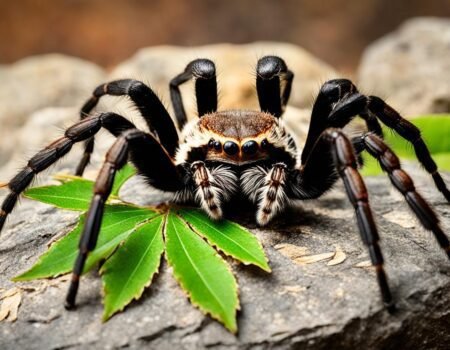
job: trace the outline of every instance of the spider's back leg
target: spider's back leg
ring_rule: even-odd
[[[97,87],[94,91],[90,99],[88,99],[81,109],[80,114],[81,119],[86,118],[92,110],[98,103],[101,97],[105,95],[118,96],[128,96],[138,109],[147,124],[149,130],[157,134],[160,141],[170,155],[173,157],[178,146],[178,135],[174,124],[170,116],[164,106],[151,88],[139,81],[130,79],[124,79],[103,84]],[[90,160],[94,147],[94,138],[91,138],[86,141],[84,155],[77,168],[76,175],[81,176]]]
[[[30,184],[36,175],[46,169],[69,152],[73,144],[91,138],[103,127],[116,136],[129,129],[135,129],[135,125],[123,117],[113,113],[104,113],[97,116],[84,119],[70,127],[65,131],[64,136],[48,145],[29,160],[26,167],[13,177],[8,184],[9,192],[0,208],[0,233],[8,215],[13,209],[20,195]],[[170,169],[168,172],[151,172],[147,163],[150,155],[147,153],[141,157],[139,154],[134,155],[138,169],[142,169],[143,176],[155,173],[154,182],[164,188],[171,188],[176,186],[171,182],[177,180],[178,170],[175,170],[175,166],[169,162],[170,157],[162,146],[157,142],[152,144],[151,151],[157,154],[157,159],[151,164],[158,165],[163,164]],[[144,147],[140,154],[146,151]]]

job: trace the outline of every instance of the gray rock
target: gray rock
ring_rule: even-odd
[[[368,183],[383,240],[383,245],[392,287],[399,302],[399,312],[391,317],[382,307],[374,274],[371,269],[355,267],[358,263],[368,261],[368,255],[361,243],[354,223],[352,210],[340,186],[320,200],[302,203],[279,218],[266,229],[256,228],[252,214],[237,215],[237,220],[251,229],[264,244],[273,272],[269,274],[230,262],[239,282],[242,309],[239,314],[239,333],[236,337],[192,306],[174,280],[166,262],[152,285],[139,300],[105,324],[101,323],[101,282],[94,272],[84,278],[79,297],[79,309],[75,312],[66,312],[62,306],[67,284],[64,278],[50,282],[40,281],[17,285],[25,288],[16,323],[0,322],[0,349],[47,349],[68,348],[109,349],[122,347],[137,348],[229,348],[234,349],[299,348],[346,348],[350,347],[391,348],[405,347],[426,348],[445,348],[448,342],[450,271],[448,262],[431,237],[413,221],[401,197],[392,190],[385,178],[369,178]],[[216,59],[219,71],[219,83],[222,89],[222,107],[255,107],[253,71],[257,58],[265,54],[277,54],[285,58],[297,76],[292,103],[298,106],[308,105],[322,82],[334,75],[334,71],[294,46],[262,43],[242,46],[218,45],[191,50],[171,48],[145,49],[115,70],[108,78],[129,77],[150,81],[168,101],[168,80],[182,70],[189,59],[204,56]],[[0,293],[14,286],[10,279],[31,266],[47,248],[47,243],[72,227],[78,214],[59,210],[24,199],[8,222],[0,239]],[[10,177],[26,155],[30,155],[61,134],[60,128],[77,120],[79,106],[90,94],[93,87],[105,79],[101,71],[89,87],[70,93],[72,84],[78,77],[71,75],[61,89],[57,78],[48,85],[61,93],[55,95],[41,94],[32,107],[23,102],[26,113],[35,112],[16,136],[9,132],[0,139],[7,146],[10,162],[0,169],[0,181]],[[338,245],[346,255],[346,261],[330,267],[323,261],[299,266],[280,251],[280,244],[291,244],[307,248],[311,255],[335,251]],[[137,178],[127,184],[121,195],[140,204],[155,203],[161,201],[161,193],[150,190]],[[442,218],[444,229],[450,227],[450,214],[447,205],[431,184],[429,177],[418,174],[419,186],[435,206]],[[285,116],[286,123],[304,140],[309,119],[309,110],[289,107]],[[63,170],[73,171],[81,152],[80,146],[53,169],[52,173]],[[91,178],[112,138],[106,137],[97,144],[93,165],[85,175]],[[107,98],[98,111],[111,110],[134,116],[128,107]],[[184,89],[186,102],[193,102],[192,85]],[[8,106],[10,95],[0,100],[0,106]],[[0,202],[6,193],[0,190]],[[43,176],[41,182],[52,181]]]
[[[100,278],[94,273],[84,278],[79,295],[79,306],[76,312],[66,312],[62,305],[67,283],[62,281],[52,283],[36,282],[19,285],[26,287],[16,323],[0,322],[0,348],[5,349],[58,349],[63,348],[86,349],[138,348],[229,349],[312,348],[316,349],[365,348],[385,348],[446,349],[449,341],[450,264],[431,237],[411,217],[401,197],[392,190],[386,178],[379,177],[367,179],[373,206],[380,229],[387,270],[400,311],[390,316],[382,307],[373,269],[357,268],[357,264],[368,260],[368,255],[358,236],[352,210],[340,185],[320,200],[302,203],[279,218],[266,229],[256,228],[252,215],[239,215],[238,220],[249,228],[263,242],[273,272],[269,274],[231,262],[240,286],[241,310],[238,317],[239,334],[235,336],[227,332],[222,326],[191,306],[173,278],[169,267],[164,263],[158,276],[142,298],[104,324],[100,321],[102,311]],[[30,267],[47,248],[46,244],[53,237],[73,226],[77,215],[25,200],[9,221],[0,241],[0,288],[8,289],[14,285],[9,279]],[[323,261],[299,266],[278,249],[280,244],[291,244],[309,249],[310,254],[333,252],[338,245],[347,256],[343,263],[330,267]],[[418,186],[435,207],[446,230],[450,227],[450,212],[446,203],[433,187],[428,176],[421,175],[415,171]],[[143,198],[141,186],[136,182],[124,190],[125,195]]]
[[[369,94],[378,95],[383,98],[387,98],[389,103],[406,115],[411,116],[426,113],[450,113],[450,18],[416,18],[406,22],[396,31],[376,41],[365,50],[359,69],[358,78],[361,89]]]
[[[14,143],[10,135],[21,126],[33,112],[44,107],[69,106],[81,105],[84,100],[91,95],[93,89],[105,79],[105,72],[99,67],[92,63],[80,59],[57,54],[50,54],[25,58],[13,64],[0,66],[0,79],[2,83],[0,87],[0,163],[4,163],[9,157],[10,152],[14,149]]]

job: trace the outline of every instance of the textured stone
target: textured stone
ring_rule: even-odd
[[[239,282],[242,309],[238,315],[239,332],[237,336],[230,334],[218,323],[205,316],[190,304],[172,276],[169,267],[164,263],[152,286],[144,293],[143,297],[106,323],[102,324],[101,281],[95,272],[83,278],[77,312],[66,312],[62,305],[67,285],[65,278],[16,284],[24,288],[17,322],[0,322],[0,349],[49,349],[73,348],[82,349],[143,348],[226,349],[313,348],[395,348],[404,347],[445,349],[450,339],[447,328],[450,322],[450,268],[448,262],[431,237],[412,219],[401,196],[391,189],[387,178],[369,178],[367,182],[383,241],[383,246],[392,288],[399,303],[399,312],[391,317],[382,306],[373,270],[367,267],[368,255],[360,240],[353,218],[353,212],[341,185],[319,200],[303,202],[263,229],[255,227],[254,212],[237,213],[235,219],[255,233],[264,245],[273,271],[269,274],[230,262]],[[150,81],[168,101],[168,80],[184,69],[187,60],[198,57],[213,57],[217,62],[223,107],[254,107],[256,102],[254,91],[254,68],[257,58],[265,54],[277,54],[284,57],[297,76],[291,104],[302,107],[310,104],[321,83],[334,74],[332,69],[312,59],[300,49],[289,45],[259,44],[239,46],[220,45],[189,50],[164,47],[144,50],[115,70],[108,79],[130,77]],[[16,285],[9,279],[31,266],[46,249],[48,243],[75,225],[77,214],[60,210],[24,199],[10,218],[0,238],[0,292]],[[90,89],[105,79],[101,77],[83,93],[60,95],[69,98],[67,105],[42,95],[41,103],[28,110],[34,112],[17,135],[9,133],[2,140],[9,148],[10,162],[0,168],[0,181],[10,177],[25,158],[61,134],[60,128],[77,120],[80,103],[91,94]],[[340,263],[328,266],[326,260],[300,265],[281,252],[279,246],[293,244],[311,256],[341,250],[346,258]],[[450,226],[450,214],[448,206],[434,188],[430,178],[413,169],[419,187],[435,206],[447,231]],[[161,193],[149,189],[137,178],[127,184],[122,193],[125,198],[138,204],[157,203],[162,200]],[[310,111],[289,106],[284,117],[285,121],[295,132],[301,145],[306,135]],[[112,138],[100,134],[93,162],[86,175],[92,177]],[[73,171],[82,150],[78,145],[64,160],[52,169],[52,173],[66,169]],[[140,121],[127,106],[110,97],[97,111],[111,110],[134,116],[133,121]],[[191,85],[183,88],[186,103],[193,103],[193,90]],[[6,191],[0,190],[0,202]],[[43,175],[41,182],[51,181]],[[449,184],[450,176],[443,174]]]
[[[386,178],[378,177],[367,180],[382,239],[387,271],[399,308],[395,315],[389,315],[382,306],[374,273],[371,268],[362,268],[369,257],[359,238],[354,220],[345,215],[332,215],[335,210],[352,210],[341,185],[320,200],[302,203],[263,229],[255,227],[252,213],[239,214],[238,221],[249,227],[262,242],[269,257],[272,273],[264,273],[255,268],[231,264],[240,284],[241,311],[238,316],[239,334],[235,336],[227,332],[221,325],[207,317],[191,305],[173,278],[167,264],[163,263],[161,271],[143,297],[106,323],[101,324],[101,283],[96,273],[89,274],[82,282],[78,309],[74,312],[65,311],[62,304],[68,281],[20,283],[24,290],[17,322],[0,322],[0,343],[2,348],[45,349],[69,348],[82,349],[143,348],[226,349],[312,348],[316,349],[365,348],[386,348],[445,349],[449,341],[450,266],[444,254],[420,226],[406,228],[396,223],[395,212],[401,217],[410,215],[401,197],[394,194]],[[73,226],[77,214],[58,210],[25,199],[9,222],[0,240],[0,287],[7,290],[15,285],[9,279],[33,264],[53,237]],[[340,264],[328,266],[326,260],[299,266],[275,248],[287,243],[306,248],[311,255],[334,251],[338,245],[347,258]],[[450,228],[450,213],[447,205],[432,186],[429,178],[414,170],[419,188],[434,205],[442,220],[443,227]],[[132,180],[124,190],[123,196],[142,202],[159,196],[142,187],[142,183]]]
[[[387,35],[371,44],[365,51],[359,68],[358,79],[361,88],[369,94],[378,95],[383,98],[387,98],[389,103],[406,115],[417,115],[425,113],[450,113],[450,19],[442,18],[416,18],[406,22],[396,31]]]
[[[0,163],[4,163],[9,157],[10,152],[14,149],[15,141],[13,137],[14,133],[27,119],[34,112],[44,107],[69,106],[79,105],[89,96],[97,84],[105,79],[105,74],[103,70],[94,64],[80,59],[57,54],[47,54],[23,59],[11,65],[0,65],[0,72],[0,119]]]

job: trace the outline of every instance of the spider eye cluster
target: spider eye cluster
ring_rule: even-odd
[[[211,139],[208,144],[209,148],[213,148],[217,151],[221,151],[222,147],[221,143],[218,141],[213,140],[215,139]]]
[[[249,155],[253,155],[257,153],[259,149],[264,150],[268,148],[269,143],[267,139],[262,140],[260,144],[253,140],[250,140],[246,142],[240,147],[236,142],[230,141],[226,141],[223,145],[218,141],[211,139],[208,143],[208,147],[217,151],[221,151],[223,146],[223,151],[227,154],[232,156],[237,154],[241,148],[243,153]]]

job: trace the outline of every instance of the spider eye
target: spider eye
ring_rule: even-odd
[[[214,148],[215,150],[220,151],[222,148],[222,146],[220,142],[219,141],[215,141],[212,137],[208,143],[208,147],[210,148]]]
[[[261,142],[261,148],[263,149],[267,149],[269,147],[269,143],[267,139],[263,139]]]
[[[255,141],[251,140],[252,141],[247,141],[247,142],[243,144],[242,149],[243,152],[247,154],[254,154],[256,153],[258,149],[258,145]]]
[[[229,155],[233,155],[237,153],[239,151],[239,147],[238,146],[235,142],[229,141],[228,141],[224,143],[223,148],[225,152]]]

